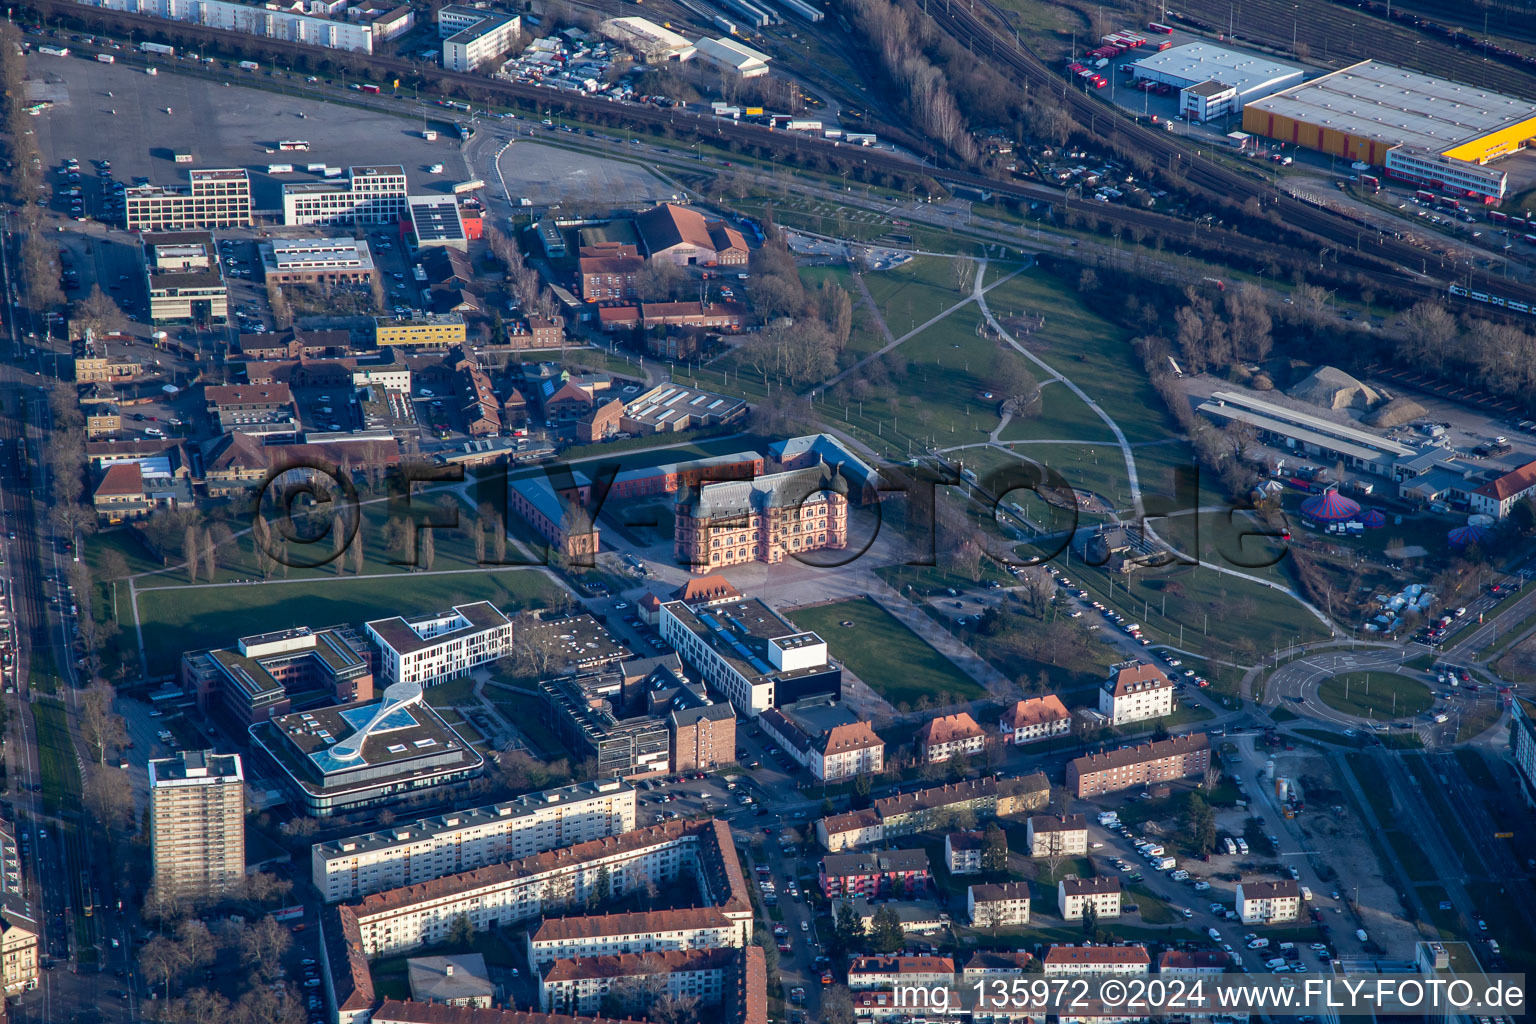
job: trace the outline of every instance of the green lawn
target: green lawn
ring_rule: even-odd
[[[317,627],[346,623],[359,624],[367,619],[441,611],[460,603],[488,600],[505,612],[551,606],[559,600],[559,591],[546,575],[532,568],[400,577],[368,576],[294,582],[226,586],[192,589],[176,587],[139,593],[138,602],[150,675],[172,674],[183,651],[229,644],[239,636],[302,625]]]
[[[794,610],[793,617],[799,628],[816,631],[828,644],[830,653],[893,705],[904,703],[915,706],[924,698],[940,704],[983,697],[984,690],[943,655],[870,599],[855,599]],[[843,620],[855,623],[852,627],[841,626]]]
[[[1113,444],[1114,438],[1107,425],[1085,402],[1058,381],[1044,384],[1041,393],[1041,410],[1039,415],[1028,419],[1014,418],[999,435],[1001,441],[1024,441],[1038,439],[1071,439],[1086,442],[1098,441]],[[1039,369],[1031,367],[1036,377],[1040,377]]]
[[[36,731],[44,805],[52,815],[78,807],[81,795],[82,783],[77,756],[69,736],[66,711],[62,703],[53,698],[39,698],[32,703],[32,710]]]
[[[1354,672],[1340,675],[1326,681],[1320,687],[1320,699],[1336,710],[1364,718],[1396,719],[1421,714],[1433,705],[1433,696],[1429,688],[1417,681],[1390,673],[1378,672]]]
[[[570,751],[557,735],[544,722],[544,706],[542,698],[525,691],[512,689],[492,682],[484,691],[486,697],[548,761],[571,756]]]

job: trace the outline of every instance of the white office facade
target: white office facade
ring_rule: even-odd
[[[379,674],[386,685],[402,682],[414,682],[425,688],[466,674],[476,667],[507,656],[512,651],[513,627],[509,619],[486,601],[470,605],[455,606],[451,611],[406,619],[400,617],[369,621],[364,628],[380,650]]]
[[[83,4],[109,10],[140,14],[175,21],[189,22],[205,27],[238,32],[284,41],[371,54],[376,34],[373,24],[343,20],[292,10],[281,10],[257,5],[217,0],[80,0]],[[311,0],[308,10],[312,12],[325,6],[344,10],[345,4],[327,5]]]
[[[346,182],[321,181],[286,184],[283,188],[284,224],[290,226],[317,226],[397,223],[407,209],[407,178],[402,164],[376,167],[350,167]]]

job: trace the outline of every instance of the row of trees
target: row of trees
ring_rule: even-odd
[[[903,98],[906,113],[918,130],[943,146],[947,152],[966,162],[974,160],[976,149],[945,75],[923,51],[921,32],[931,25],[910,10],[888,0],[845,0],[842,6],[853,26],[857,37],[865,39],[879,60],[881,69]]]
[[[559,302],[553,293],[544,283],[538,271],[528,264],[522,251],[515,239],[493,226],[488,225],[482,234],[494,256],[504,265],[508,286],[525,315],[551,318],[559,313]]]
[[[769,224],[767,242],[752,254],[750,268],[753,277],[752,298],[754,310],[768,326],[751,337],[741,348],[742,364],[755,374],[774,377],[796,388],[824,380],[835,372],[839,356],[849,339],[853,325],[853,305],[848,292],[832,279],[823,280],[815,289],[806,289],[782,233]]]

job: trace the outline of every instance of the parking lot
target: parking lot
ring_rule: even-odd
[[[441,130],[435,143],[423,139],[421,110],[409,97],[400,100],[400,117],[283,94],[281,90],[304,84],[283,75],[261,77],[278,92],[240,86],[253,73],[226,68],[227,84],[189,73],[177,60],[166,63],[155,77],[121,64],[108,65],[76,57],[44,57],[29,59],[28,72],[45,78],[41,86],[55,102],[55,112],[34,119],[44,163],[53,166],[71,155],[85,164],[94,159],[110,159],[119,182],[145,176],[154,185],[185,184],[187,168],[244,167],[251,172],[254,206],[264,220],[281,223],[281,184],[321,178],[301,172],[304,164],[319,163],[342,167],[367,164],[404,164],[412,192],[445,192],[468,176],[457,141]],[[267,175],[268,164],[295,163],[293,154],[276,152],[278,141],[300,139],[312,143],[295,175]],[[191,152],[192,164],[176,165],[172,157],[178,149]],[[444,166],[440,174],[427,171],[435,163]]]

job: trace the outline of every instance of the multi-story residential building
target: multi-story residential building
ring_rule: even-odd
[[[125,227],[131,231],[185,231],[195,229],[220,229],[253,224],[249,174],[242,168],[189,170],[189,185],[170,188],[145,184],[128,188],[124,191]]]
[[[407,212],[407,178],[403,165],[349,166],[346,181],[327,181],[292,183],[283,185],[284,224],[291,226],[349,226],[363,224],[396,224]]]
[[[181,661],[181,680],[184,691],[195,696],[201,713],[216,709],[242,727],[289,712],[293,697],[322,697],[341,703],[373,700],[373,652],[365,639],[353,629],[338,626],[315,631],[306,626],[239,638],[234,647],[186,652]]]
[[[1088,878],[1067,878],[1058,882],[1058,910],[1064,920],[1081,920],[1085,914],[1087,906],[1092,906],[1097,919],[1117,918],[1121,913],[1121,889],[1119,878],[1114,875]]]
[[[739,713],[753,719],[770,708],[781,707],[811,697],[840,695],[841,669],[830,664],[826,643],[818,634],[796,628],[760,599],[745,599],[733,594],[691,601],[675,600],[661,604],[658,632],[707,683],[726,697]]]
[[[1286,879],[1277,881],[1249,881],[1239,882],[1236,889],[1235,908],[1243,924],[1275,924],[1298,920],[1301,915],[1301,895],[1297,881]]]
[[[741,954],[734,946],[710,949],[686,949],[560,959],[545,968],[540,984],[539,1005],[542,1011],[585,1015],[596,1014],[605,997],[612,994],[622,1001],[626,992],[633,996],[635,983],[641,979],[659,979],[659,994],[695,999],[700,1008],[717,1007],[724,1001]],[[627,1008],[625,1012],[641,1012],[644,1008],[639,1005]],[[644,998],[651,998],[652,992],[646,991]]]
[[[445,350],[463,346],[467,341],[466,324],[462,314],[456,312],[423,314],[411,317],[399,316],[375,317],[374,338],[377,347],[406,346]]]
[[[1072,815],[1037,815],[1029,817],[1026,827],[1026,844],[1032,857],[1064,856],[1071,857],[1087,855],[1088,841],[1086,819],[1082,814]]]
[[[530,962],[541,967],[556,959],[668,948],[709,948],[726,945],[744,946],[750,938],[753,909],[728,824],[718,820],[684,821],[678,819],[621,835],[573,845],[366,897],[362,902],[338,906],[336,924],[362,957],[393,955],[445,939],[456,918],[465,917],[477,931],[544,916],[545,922],[530,937]],[[583,904],[591,898],[601,878],[617,899],[650,885],[663,885],[690,878],[698,890],[698,908],[585,918],[556,918],[556,912]],[[641,946],[620,949],[622,935]]]
[[[561,960],[607,956],[636,955],[658,952],[730,948],[744,946],[746,929],[743,922],[732,918],[716,906],[672,910],[546,918],[537,929],[527,933],[527,961],[537,969],[543,969]]]
[[[978,982],[999,978],[1008,979],[1020,977],[1027,973],[1034,958],[1030,953],[1019,951],[996,951],[982,950],[974,953],[960,971],[966,987],[972,987]]]
[[[894,795],[876,800],[873,808],[882,822],[882,839],[886,841],[947,826],[956,813],[967,812],[977,821],[993,818],[1009,818],[1023,813],[1044,809],[1049,801],[1049,781],[1042,771],[1021,778],[1001,779],[985,776],[979,779]]]
[[[205,385],[204,396],[207,410],[222,433],[238,432],[252,436],[276,433],[291,433],[298,429],[295,404],[289,385],[282,383],[259,385],[244,384],[226,385]]]
[[[1531,462],[1502,475],[1483,485],[1471,490],[1467,493],[1473,512],[1490,515],[1498,519],[1504,519],[1513,507],[1523,498],[1536,494],[1536,462]]]
[[[851,961],[848,971],[848,987],[856,991],[891,991],[897,986],[948,987],[953,984],[956,972],[953,959],[948,957],[918,956],[858,956]]]
[[[1108,719],[1110,725],[1117,726],[1171,714],[1174,706],[1174,683],[1166,674],[1150,663],[1133,661],[1114,666],[1099,695],[1099,709]]]
[[[999,728],[1003,743],[1021,745],[1071,734],[1071,716],[1059,697],[1053,694],[1016,702],[999,717]]]
[[[956,757],[966,757],[980,754],[985,750],[986,740],[985,732],[967,712],[960,712],[955,714],[938,717],[923,724],[916,734],[914,745],[917,756],[925,763],[940,763]]]
[[[912,898],[926,893],[931,877],[927,855],[921,848],[850,854],[830,854],[822,858],[819,874],[823,894],[829,899],[847,896]]]
[[[427,687],[466,675],[475,668],[511,654],[514,628],[508,618],[487,601],[472,604],[458,605],[448,611],[405,619],[399,616],[366,622],[365,629],[380,650],[379,676],[384,683],[409,682]]]
[[[152,322],[179,320],[207,323],[226,320],[228,315],[228,293],[212,234],[206,230],[175,232],[145,233],[141,235],[149,308],[149,317]]]
[[[240,890],[245,876],[244,814],[246,809],[242,757],[205,751],[183,751],[174,757],[149,761],[150,810],[150,836],[154,889],[164,897],[198,900],[217,898]]]
[[[37,921],[38,913],[24,896],[20,855],[14,836],[7,826],[0,827],[0,984],[6,996],[37,988],[39,981],[39,961],[40,931]]]
[[[258,245],[266,282],[282,285],[369,285],[378,274],[366,239],[337,238],[273,239]]]
[[[1205,733],[1192,733],[1169,739],[1076,758],[1067,765],[1066,782],[1078,798],[1094,797],[1152,783],[1203,776],[1210,765],[1210,743]]]
[[[1028,882],[1011,882],[1007,883],[971,885],[967,891],[967,913],[974,927],[983,928],[1016,927],[1027,925],[1030,919],[1030,891]]]
[[[474,779],[483,769],[486,761],[425,702],[419,684],[399,681],[386,687],[380,700],[370,703],[311,707],[248,726],[252,750],[262,757],[269,776],[281,782],[291,803],[313,816],[320,817],[400,803],[427,789],[436,789],[438,798],[447,799],[452,786]]]
[[[707,574],[732,565],[756,562],[775,564],[816,551],[844,549],[848,541],[848,506],[846,488],[836,468],[816,467],[761,476],[751,480],[708,483],[679,498],[674,519],[674,553],[678,562],[698,574]]]
[[[177,21],[191,22],[201,26],[263,37],[284,42],[372,54],[376,43],[394,38],[410,29],[415,22],[410,6],[397,7],[369,21],[333,17],[346,11],[346,4],[335,0],[312,0],[310,6],[274,9],[231,0],[199,0],[194,4],[182,0],[80,0],[90,6]]]
[[[950,875],[963,875],[978,874],[983,871],[983,852],[986,847],[984,834],[976,831],[947,833],[945,837],[945,863]]]
[[[1197,977],[1223,974],[1232,964],[1232,957],[1223,951],[1210,949],[1198,950],[1167,950],[1160,954],[1158,962],[1158,972],[1163,975],[1178,977]]]
[[[1094,977],[1142,975],[1150,974],[1150,958],[1144,946],[1137,945],[1115,946],[1076,946],[1054,945],[1047,949],[1043,962],[1045,976],[1069,975]]]
[[[358,899],[371,894],[412,885],[557,848],[589,842],[633,831],[636,826],[636,794],[634,788],[616,779],[602,779],[524,795],[502,802],[393,825],[380,831],[317,843],[311,847],[312,882],[327,903]]]
[[[521,18],[515,14],[467,5],[452,4],[441,9],[437,17],[438,33],[442,41],[442,66],[447,70],[459,72],[473,71],[496,62],[516,44],[521,34]]]
[[[880,843],[884,834],[880,816],[871,808],[829,816],[818,820],[816,827],[818,840],[827,851],[835,853],[859,846]]]
[[[757,720],[765,733],[781,744],[788,755],[807,769],[817,781],[846,780],[862,774],[874,774],[883,770],[884,744],[867,721],[859,720],[851,711],[824,698],[809,698],[796,704],[764,710]]]

